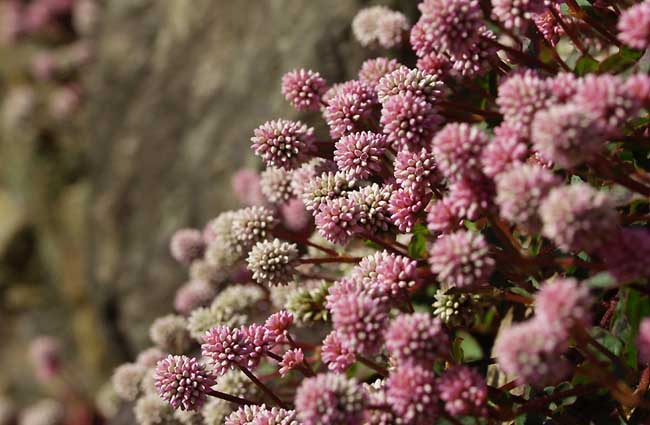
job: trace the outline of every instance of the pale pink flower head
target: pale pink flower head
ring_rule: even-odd
[[[347,85],[337,94],[327,100],[328,104],[325,109],[323,115],[330,129],[331,138],[337,139],[344,135],[356,132],[363,131],[365,126],[365,121],[371,117],[374,107],[377,103],[376,93],[372,87],[360,81],[354,81]]]
[[[510,168],[515,164],[521,163],[525,161],[529,154],[526,138],[524,136],[525,131],[522,127],[511,123],[505,122],[494,129],[494,137],[487,145],[483,151],[481,159],[483,173],[489,177],[494,177]]]
[[[240,367],[251,368],[257,364],[249,358],[249,354],[252,348],[246,334],[242,328],[234,328],[224,325],[220,325],[210,329],[203,337],[203,343],[201,347],[202,355],[209,359],[216,374],[221,376],[232,369]]]
[[[312,215],[306,210],[303,202],[299,199],[293,198],[280,206],[280,215],[282,220],[282,224],[289,230],[295,232],[300,232],[305,230],[311,223]]]
[[[463,365],[454,366],[444,372],[437,382],[437,387],[440,399],[444,402],[446,412],[454,417],[459,416],[485,416],[487,413],[488,388],[484,377],[474,369]]]
[[[450,340],[443,323],[440,319],[434,317],[427,313],[414,313],[412,314],[401,314],[392,321],[385,334],[385,345],[388,353],[397,364],[412,363],[422,364],[426,368],[431,368],[436,360],[440,358],[445,359],[449,357],[450,351]]]
[[[168,357],[158,362],[155,371],[155,386],[161,398],[167,402],[175,409],[199,411],[207,399],[207,394],[216,382],[212,375],[195,358],[191,358],[186,356],[179,356],[169,355]]]
[[[496,203],[499,207],[501,217],[517,226],[528,234],[538,233],[543,228],[538,213],[539,206],[551,189],[560,185],[561,181],[550,171],[539,166],[524,164],[514,165],[510,170],[496,176],[496,188],[497,192]]]
[[[604,135],[600,123],[595,114],[585,110],[583,104],[573,103],[554,106],[546,110],[539,111],[535,116],[535,120],[532,125],[531,138],[535,149],[546,158],[564,168],[572,168],[590,159],[604,149],[605,141]]]
[[[363,415],[367,400],[367,395],[361,386],[353,379],[349,379],[342,375],[327,373],[303,380],[296,393],[295,404],[298,418],[303,425],[331,425],[336,424],[359,425],[363,423]]]
[[[532,123],[535,115],[538,111],[546,108],[552,105],[553,101],[553,97],[548,82],[540,77],[535,71],[528,70],[523,72],[519,72],[509,77],[499,85],[496,102],[499,107],[499,111],[503,114],[505,121],[519,124],[527,131]]]
[[[306,161],[315,148],[315,141],[314,130],[306,125],[299,121],[291,121],[283,119],[279,119],[274,121],[268,121],[254,130],[254,135],[251,139],[253,151],[270,167],[276,167],[289,169],[293,169],[299,166]]]
[[[449,193],[445,198],[450,206],[454,216],[471,220],[476,220],[482,215],[491,210],[493,205],[493,199],[495,190],[493,181],[484,177],[474,180],[463,178],[451,184],[449,189]]]
[[[625,88],[629,95],[637,100],[639,104],[646,108],[650,108],[650,75],[641,73],[633,74],[625,81]]]
[[[50,336],[39,336],[31,341],[29,349],[29,353],[34,370],[39,379],[46,382],[52,379],[60,374],[62,370],[62,351],[61,342],[56,337]]]
[[[437,172],[435,160],[433,153],[428,148],[420,148],[422,149],[412,151],[405,149],[399,151],[396,156],[393,164],[395,181],[403,189],[413,192],[424,192],[431,184],[439,181],[440,177]]]
[[[609,271],[621,284],[645,276],[650,268],[650,231],[640,228],[624,228],[617,235],[599,250],[599,255],[604,261]]]
[[[558,383],[567,376],[571,369],[570,363],[562,356],[567,347],[565,334],[549,333],[548,327],[536,320],[529,321],[517,324],[500,332],[495,342],[494,352],[499,368],[507,374],[516,377],[518,383],[525,385],[530,385],[540,388]]]
[[[292,179],[291,186],[295,196],[301,199],[304,197],[310,185],[310,183],[314,181],[316,177],[328,172],[336,172],[336,164],[332,161],[319,158],[314,158],[300,167],[292,171]]]
[[[650,365],[650,318],[643,318],[640,323],[639,327],[639,331],[637,339],[637,343],[640,362],[646,365]]]
[[[452,62],[452,67],[449,73],[457,78],[465,79],[469,79],[485,75],[492,68],[491,61],[496,55],[497,51],[496,47],[486,40],[496,40],[496,35],[484,26],[478,29],[480,37],[479,41],[472,47],[468,51],[460,53],[448,52]]]
[[[437,76],[440,79],[448,75],[452,64],[449,58],[442,54],[433,51],[418,59],[416,67],[428,74]]]
[[[158,362],[164,359],[167,355],[163,351],[156,347],[151,347],[144,350],[139,353],[136,359],[136,363],[147,368],[151,368],[155,367]]]
[[[279,372],[282,377],[286,376],[290,371],[300,367],[304,362],[304,354],[302,349],[298,348],[289,350],[284,354],[280,363],[280,367]]]
[[[318,111],[321,106],[321,99],[327,89],[327,82],[318,72],[302,69],[296,69],[285,74],[282,78],[281,92],[290,103],[290,104],[299,111]]]
[[[216,290],[211,283],[205,280],[191,280],[179,288],[176,292],[174,300],[174,307],[177,312],[187,315],[196,308],[207,304],[216,296]]]
[[[264,404],[259,405],[246,405],[240,407],[225,418],[224,425],[296,425],[296,412],[293,410],[287,410],[276,407],[269,408]]]
[[[533,14],[532,19],[537,28],[544,38],[548,41],[551,46],[556,46],[560,39],[564,34],[564,30],[562,27],[549,10],[543,11],[545,12]],[[552,3],[549,7],[553,7],[561,17],[560,5],[557,3]]]
[[[418,5],[423,15],[421,20],[428,20],[427,31],[435,49],[441,52],[448,52],[458,55],[471,51],[480,39],[480,29],[484,25],[483,20],[484,16],[478,1],[472,0],[426,0]]]
[[[393,191],[392,186],[373,183],[369,185],[348,193],[348,198],[353,201],[356,209],[359,213],[358,223],[364,231],[373,234],[383,231],[387,231],[390,224],[390,214],[388,210],[389,201]]]
[[[405,233],[411,232],[417,223],[419,213],[425,209],[427,198],[419,192],[415,192],[403,189],[399,189],[393,192],[389,202],[388,209],[392,223],[397,227],[400,232]]]
[[[462,288],[480,286],[487,284],[495,265],[494,259],[491,257],[488,243],[482,235],[478,233],[464,230],[460,230],[453,233],[441,236],[432,246],[429,252],[429,262],[433,273],[437,275],[438,279],[445,288],[454,287]]]
[[[431,26],[432,26],[431,20],[423,16],[418,21],[411,29],[409,37],[409,41],[412,48],[416,55],[421,58],[431,54],[439,54],[438,50],[439,46],[437,45],[433,35]]]
[[[605,244],[617,232],[619,218],[609,194],[605,192],[599,191],[584,183],[563,186],[553,189],[540,205],[539,212],[543,225],[542,234],[552,240],[562,250],[577,252],[582,251],[593,252]]]
[[[618,31],[619,29],[618,39],[625,44],[629,46],[640,50],[644,50],[650,46],[650,1],[647,0],[642,3],[637,4],[625,10],[621,15],[618,22]]]
[[[487,135],[482,130],[464,123],[452,123],[446,125],[443,129],[438,132],[433,139],[433,153],[437,161],[438,167],[442,174],[451,181],[457,181],[465,178],[474,180],[482,177],[481,164],[481,154],[484,148],[489,142]]]
[[[262,359],[272,347],[274,343],[273,337],[276,336],[264,326],[255,323],[241,328],[246,338],[248,345],[248,351],[247,355],[250,368],[256,368]]]
[[[331,308],[333,326],[340,337],[344,346],[353,352],[367,355],[371,355],[378,352],[383,342],[383,333],[388,322],[388,306],[373,299],[370,295],[350,293],[337,299]]]
[[[587,286],[572,278],[554,278],[545,282],[540,289],[535,298],[535,314],[540,326],[546,326],[552,331],[569,333],[574,327],[587,328],[591,325],[592,319],[591,311],[594,301]]]
[[[629,119],[634,117],[639,110],[640,106],[636,98],[629,94],[625,88],[624,82],[620,77],[608,74],[597,75],[593,74],[589,74],[580,80],[573,102],[585,111],[593,114],[599,125],[604,131],[606,135],[617,135],[621,132],[620,127]]]
[[[381,78],[403,66],[395,59],[391,59],[384,57],[378,57],[380,58],[368,59],[362,63],[359,73],[359,80],[367,84],[372,87],[376,87],[379,82],[380,82]]]
[[[364,131],[365,132],[353,133],[342,136],[335,144],[334,160],[337,162],[338,168],[354,178],[362,179],[366,179],[372,175],[379,173],[382,169],[382,162],[386,148],[388,144],[385,135],[381,134]]]
[[[335,330],[333,330],[324,338],[321,348],[321,358],[331,372],[340,373],[344,372],[347,369],[355,362],[356,358],[354,353],[346,348],[342,342],[341,338]]]
[[[454,210],[448,197],[444,197],[431,203],[427,208],[427,227],[432,234],[443,233],[448,233],[452,230],[458,227],[461,220],[458,216],[455,215]]]
[[[437,391],[434,372],[431,368],[412,363],[400,364],[397,369],[392,371],[387,381],[387,400],[392,409],[406,424],[415,425],[428,425],[435,422],[441,413],[438,404],[439,399]]]
[[[422,98],[432,104],[436,103],[444,94],[444,83],[440,80],[436,74],[431,74],[419,69],[409,69],[403,65],[392,72],[384,76],[379,82],[376,89],[379,100],[383,105],[393,96],[410,94],[416,97]]]
[[[345,245],[354,234],[358,233],[362,229],[359,223],[360,217],[360,213],[358,205],[353,201],[346,197],[340,197],[329,199],[322,203],[315,216],[315,224],[320,235],[330,242],[336,244]]]
[[[409,28],[409,24],[407,18],[401,13],[390,9],[384,6],[373,6],[360,10],[354,18],[352,24],[352,29],[355,37],[362,46],[367,46],[378,45],[384,48],[392,48],[402,43],[404,34]]]
[[[250,169],[242,168],[235,172],[231,180],[231,184],[232,192],[239,202],[248,206],[264,204],[265,200],[260,187],[260,176],[257,171]]]
[[[376,292],[386,291],[391,299],[403,299],[408,297],[408,291],[415,288],[419,283],[419,278],[417,274],[417,261],[407,257],[390,253],[384,251],[379,255],[372,256],[377,259],[375,270],[376,270],[375,277],[369,279],[368,285],[372,290],[374,286]]]
[[[272,204],[279,205],[291,199],[294,195],[292,185],[291,187],[292,173],[282,168],[269,167],[261,173],[260,184],[260,188],[262,193],[268,202]]]
[[[443,121],[436,108],[422,97],[408,93],[391,96],[384,102],[380,121],[389,143],[397,150],[406,149],[419,149],[429,144],[431,138]]]
[[[561,104],[569,102],[577,92],[580,80],[572,73],[568,72],[560,72],[555,76],[547,80],[546,80],[553,97],[555,103]]]
[[[271,241],[263,241],[259,242],[253,246],[247,258],[248,269],[251,271],[253,280],[262,285],[269,286],[287,285],[293,278],[299,255],[297,245],[277,239]]]
[[[276,343],[284,343],[288,342],[289,330],[293,324],[294,320],[294,315],[284,310],[282,310],[269,316],[264,325],[267,330],[268,330],[270,339]]]
[[[170,251],[173,258],[182,264],[187,265],[198,259],[202,258],[205,250],[205,243],[203,239],[202,234],[199,230],[189,228],[177,230],[172,237],[170,243]]]
[[[492,0],[492,18],[502,22],[505,28],[525,32],[533,17],[537,14],[544,13],[546,8],[544,0]]]

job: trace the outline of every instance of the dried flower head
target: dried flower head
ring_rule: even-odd
[[[481,296],[477,294],[461,293],[448,293],[444,290],[438,289],[434,295],[436,300],[433,304],[433,315],[437,317],[450,327],[455,328],[459,327],[464,328],[471,328],[480,314],[484,309],[485,302]]]
[[[221,325],[226,325],[232,327],[238,327],[244,325],[248,320],[248,315],[234,311],[230,308],[216,308],[212,306],[210,307],[201,307],[193,310],[190,314],[187,320],[187,328],[191,336],[199,342],[203,342],[203,336],[212,328]]]
[[[167,356],[163,351],[156,347],[151,347],[144,350],[139,353],[136,359],[136,363],[143,366],[147,368],[151,368],[155,367],[159,360],[161,360]]]
[[[232,231],[234,238],[243,251],[249,251],[256,243],[267,240],[271,237],[271,232],[278,222],[275,214],[271,209],[261,206],[251,206],[237,211],[232,220]]]
[[[174,416],[174,411],[169,404],[160,399],[156,394],[148,394],[138,399],[133,410],[136,421],[139,425],[181,425],[180,421]]]

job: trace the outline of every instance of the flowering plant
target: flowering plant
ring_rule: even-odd
[[[149,332],[156,346],[142,353],[136,362],[117,368],[113,381],[120,396],[135,401],[135,416],[141,425],[181,422],[236,425],[285,424],[318,425],[472,423],[643,423],[649,419],[650,347],[649,289],[650,251],[649,215],[650,93],[647,52],[650,42],[650,1],[625,7],[608,0],[594,2],[521,0],[425,0],[418,5],[421,15],[412,28],[404,15],[381,6],[364,9],[353,19],[352,30],[362,45],[387,49],[408,42],[416,56],[401,62],[384,56],[365,61],[356,79],[330,85],[318,72],[302,69],[289,72],[282,78],[281,91],[291,105],[307,114],[321,113],[330,133],[327,137],[303,122],[280,119],[266,122],[252,132],[252,149],[268,167],[261,173],[244,169],[233,177],[233,187],[245,208],[220,214],[201,229],[180,229],[171,240],[171,255],[189,269],[190,281],[178,290],[174,305],[177,313],[157,319]]]

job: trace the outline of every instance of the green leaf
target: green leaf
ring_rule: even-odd
[[[598,70],[599,64],[596,60],[592,58],[587,56],[583,56],[577,61],[574,72],[579,76],[583,76],[589,73],[593,73]]]
[[[610,56],[598,65],[598,73],[612,73],[617,74],[622,72],[634,65],[641,56],[641,52],[630,49],[622,48],[619,52]]]
[[[594,288],[610,288],[616,286],[617,282],[615,278],[611,274],[607,272],[602,272],[584,281],[589,287]]]
[[[456,335],[460,341],[459,348],[463,356],[462,360],[466,363],[478,361],[484,358],[483,351],[480,345],[472,335],[464,331],[458,331]]]
[[[413,235],[410,242],[408,246],[408,251],[409,255],[413,258],[420,259],[426,257],[426,248],[427,236],[430,234],[425,225],[419,224],[414,227],[413,231]]]
[[[364,240],[364,245],[365,245],[370,248],[377,250],[382,250],[383,248],[382,246],[370,240]]]

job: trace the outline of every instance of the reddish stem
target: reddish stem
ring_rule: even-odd
[[[240,366],[239,365],[239,369],[257,386],[266,394],[279,406],[285,409],[288,409],[288,406],[269,388],[256,377],[251,371],[244,367]]]
[[[360,262],[362,258],[360,257],[336,256],[337,257],[313,258],[304,258],[299,260],[299,264],[316,264],[337,263],[356,263]]]
[[[206,392],[207,395],[221,399],[227,401],[243,406],[248,405],[257,405],[258,403],[253,402],[249,400],[228,394],[215,390],[211,389]]]
[[[381,375],[385,377],[387,377],[389,374],[388,370],[372,360],[367,358],[367,357],[361,355],[357,355],[356,357],[358,361],[365,365],[374,370]]]

